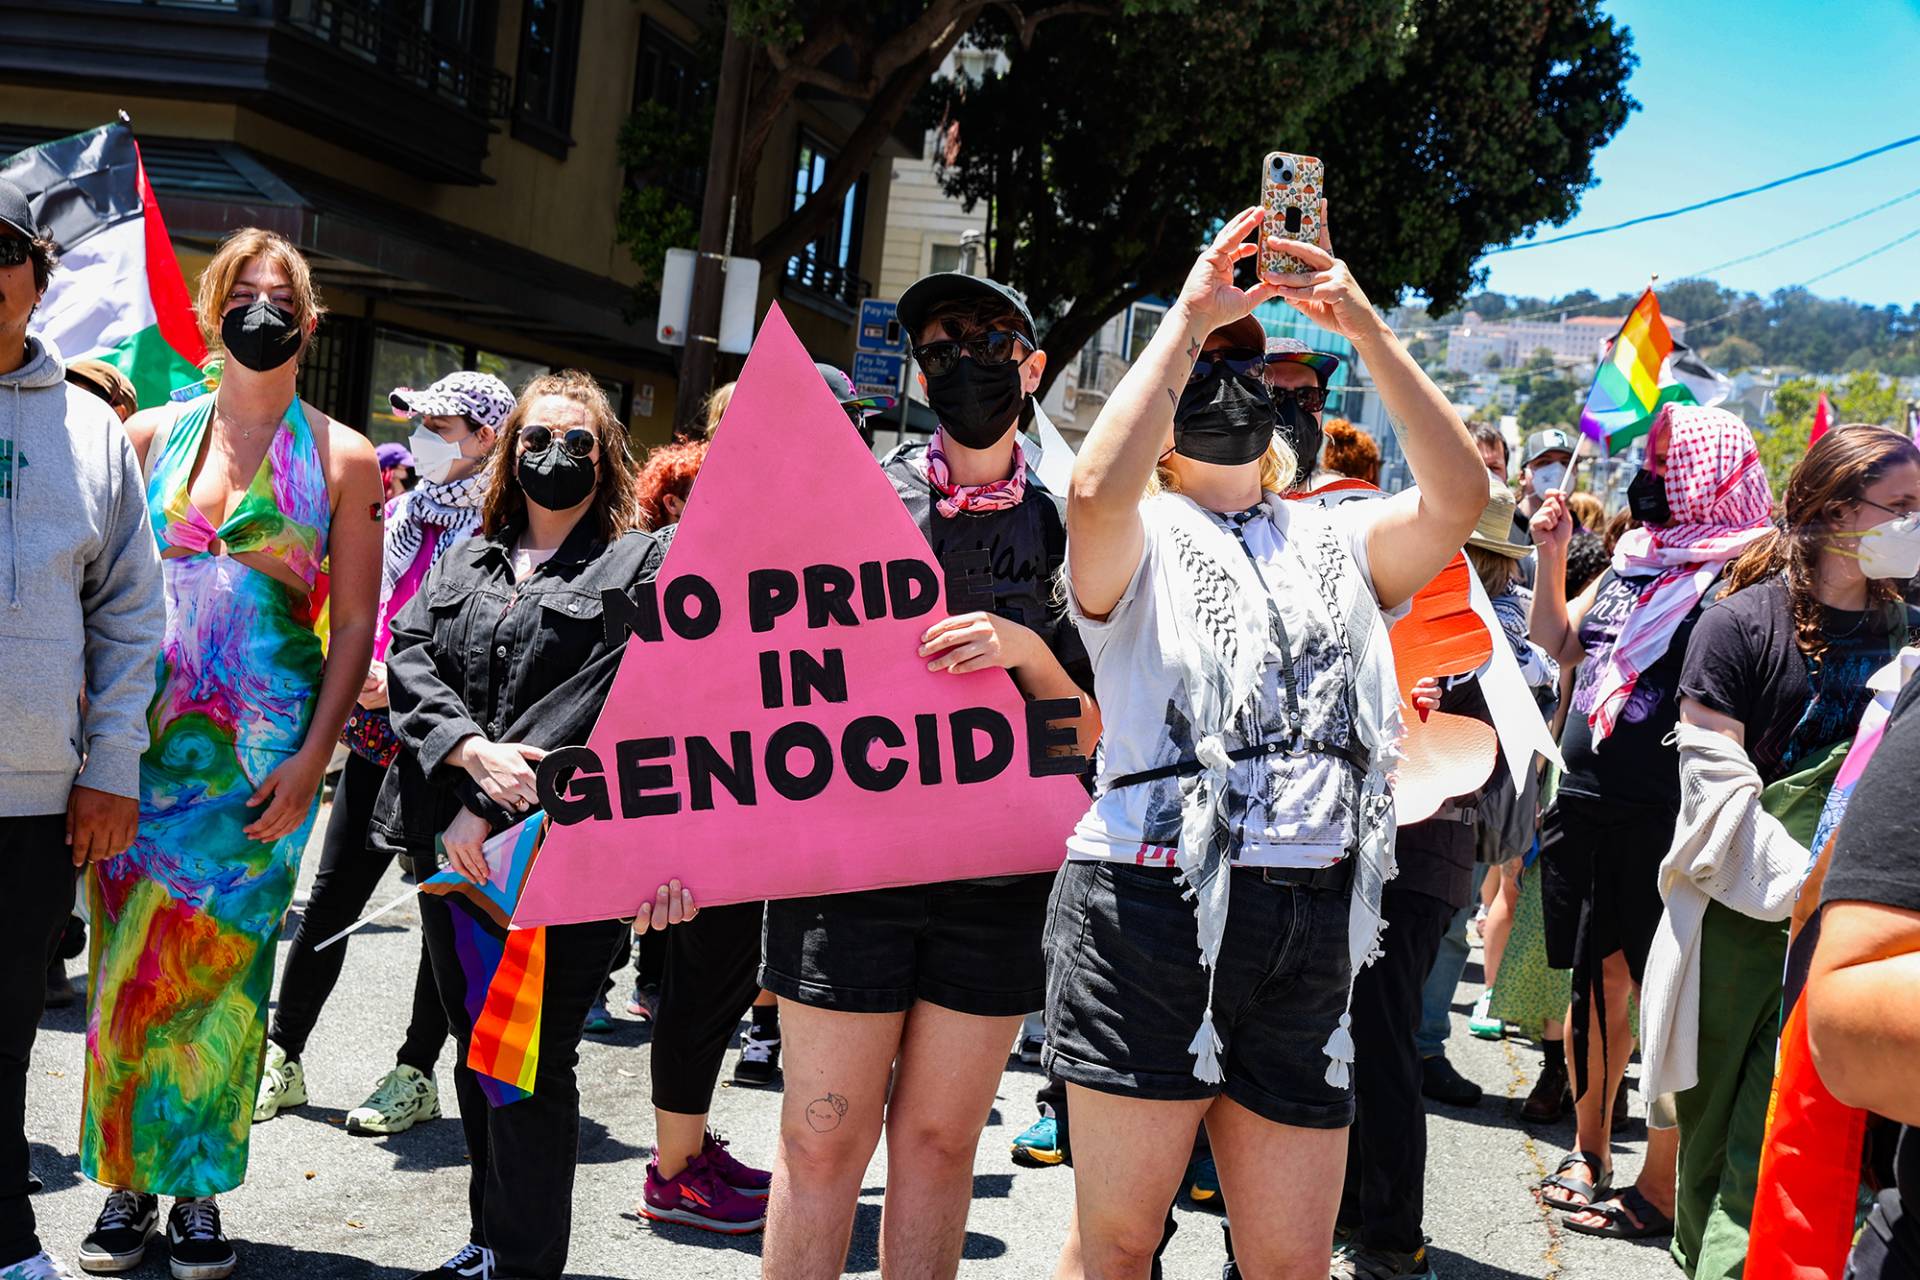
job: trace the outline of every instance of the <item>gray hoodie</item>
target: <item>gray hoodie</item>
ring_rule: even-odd
[[[127,798],[138,795],[139,760],[148,743],[146,715],[166,620],[160,560],[149,522],[141,469],[132,445],[113,411],[95,395],[66,383],[60,353],[40,338],[28,337],[26,364],[0,376],[0,709],[0,817],[62,813],[74,783]]]

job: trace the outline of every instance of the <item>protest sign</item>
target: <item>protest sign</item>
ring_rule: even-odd
[[[552,751],[538,770],[542,804],[552,823],[514,912],[515,927],[631,916],[668,879],[681,879],[701,906],[1055,869],[1063,859],[1065,838],[1088,803],[1072,748],[1075,702],[1025,702],[1006,672],[932,673],[918,651],[924,631],[947,615],[982,608],[985,565],[942,566],[776,307],[762,326],[655,584],[605,597],[605,624],[631,634],[611,691],[587,745]]]

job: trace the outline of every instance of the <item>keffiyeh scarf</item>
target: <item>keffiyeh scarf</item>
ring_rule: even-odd
[[[445,484],[420,483],[413,489],[388,503],[384,536],[380,601],[382,618],[395,588],[418,558],[428,526],[437,530],[428,570],[451,544],[479,528],[486,473],[484,469],[477,474]]]
[[[1641,674],[1664,656],[1676,631],[1697,606],[1725,565],[1770,531],[1771,492],[1750,430],[1739,417],[1718,408],[1671,404],[1662,410],[1652,429],[1654,438],[1665,429],[1668,441],[1663,475],[1672,521],[1661,527],[1630,529],[1617,543],[1612,568],[1622,576],[1658,575],[1639,596],[1600,670],[1590,720],[1595,746],[1612,732]]]
[[[944,447],[944,431],[936,431],[931,438],[926,455],[927,479],[939,497],[936,504],[939,515],[951,519],[964,512],[989,512],[1017,507],[1025,498],[1027,462],[1018,439],[1014,441],[1012,474],[1008,479],[981,485],[961,485],[953,482]]]

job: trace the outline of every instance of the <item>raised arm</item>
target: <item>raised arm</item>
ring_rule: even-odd
[[[1585,654],[1578,632],[1587,607],[1591,605],[1596,580],[1571,608],[1565,594],[1568,551],[1573,527],[1564,492],[1549,492],[1529,523],[1536,549],[1537,571],[1529,621],[1529,638],[1566,668],[1583,661]]]
[[[1144,530],[1137,510],[1157,463],[1170,446],[1174,409],[1208,333],[1247,314],[1277,293],[1271,284],[1244,291],[1233,284],[1234,263],[1258,251],[1258,243],[1246,239],[1262,221],[1261,209],[1247,208],[1227,224],[1197,260],[1179,294],[1140,358],[1130,367],[1099,414],[1079,452],[1068,494],[1067,519],[1071,583],[1078,606],[1091,617],[1104,617],[1119,602],[1144,552]]]

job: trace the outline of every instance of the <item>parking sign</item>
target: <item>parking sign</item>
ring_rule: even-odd
[[[897,316],[897,303],[889,300],[866,299],[861,302],[857,346],[864,351],[897,352],[902,349],[903,341]]]

